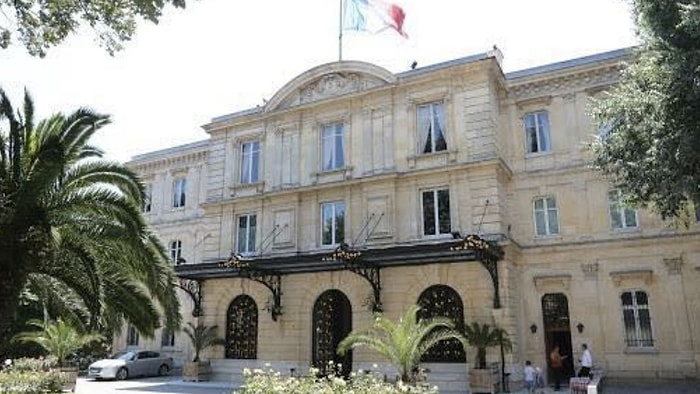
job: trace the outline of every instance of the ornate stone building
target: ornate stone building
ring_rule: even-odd
[[[506,355],[506,366],[517,383],[525,359],[544,366],[547,351],[557,343],[575,361],[584,342],[593,350],[595,366],[612,376],[697,378],[700,359],[700,227],[695,223],[679,229],[650,212],[625,206],[608,182],[586,166],[586,143],[597,134],[585,112],[591,99],[615,83],[629,51],[620,50],[504,74],[499,50],[395,74],[369,63],[347,61],[325,64],[304,72],[283,87],[263,106],[215,118],[203,127],[210,137],[205,141],[137,156],[129,164],[141,174],[153,194],[145,214],[170,250],[181,280],[184,317],[217,326],[227,345],[206,352],[220,378],[238,380],[243,366],[259,366],[268,361],[281,371],[304,371],[312,364],[322,365],[332,358],[346,369],[369,369],[374,362],[391,375],[392,371],[374,354],[360,348],[342,359],[332,349],[350,330],[370,326],[374,310],[397,319],[412,303],[423,305],[423,314],[450,316],[459,324],[477,321],[499,325],[510,334],[514,350]],[[431,379],[445,391],[468,391],[464,350],[448,342],[426,357]],[[150,343],[131,334],[118,338],[115,346],[161,347],[181,359],[191,350],[185,336],[164,334]],[[491,251],[459,248],[467,234],[478,234],[492,246]],[[488,361],[500,361],[498,349],[489,349]],[[475,350],[468,349],[466,357],[472,363]]]

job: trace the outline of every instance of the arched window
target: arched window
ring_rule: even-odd
[[[227,312],[226,341],[226,346],[225,357],[231,359],[257,359],[258,313],[257,306],[253,298],[244,294],[236,297],[231,303]]]
[[[428,288],[422,292],[418,300],[418,304],[421,308],[418,319],[427,319],[435,317],[445,317],[451,319],[454,323],[457,329],[461,331],[464,325],[464,319],[463,304],[460,296],[455,290],[448,286],[442,285],[435,285]],[[466,362],[466,357],[464,349],[459,340],[451,339],[440,342],[428,350],[421,360],[423,362]]]
[[[333,361],[336,366],[341,365],[341,369],[336,371],[344,376],[349,376],[352,369],[352,351],[347,352],[344,356],[338,355],[336,351],[338,345],[352,330],[352,313],[351,304],[345,294],[338,290],[326,290],[315,301],[312,314],[312,364],[318,368],[322,374],[327,374],[329,362]]]

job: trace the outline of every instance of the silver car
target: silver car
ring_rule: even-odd
[[[88,377],[98,379],[112,379],[123,380],[131,377],[142,376],[161,376],[168,375],[173,367],[173,358],[161,356],[158,352],[140,350],[142,351],[128,351],[118,353],[108,359],[103,359],[91,364],[88,369]]]

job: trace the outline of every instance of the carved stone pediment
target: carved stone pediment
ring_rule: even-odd
[[[538,292],[543,292],[564,291],[569,289],[572,275],[568,274],[554,274],[552,275],[538,275],[533,277],[534,283],[536,288]]]
[[[335,72],[323,75],[315,80],[299,88],[297,92],[293,94],[280,104],[279,108],[282,109],[335,97],[366,90],[386,84],[386,82],[371,76],[353,72]]]
[[[650,285],[652,281],[653,274],[653,270],[649,269],[639,269],[635,270],[609,272],[615,286],[619,287],[623,282],[628,281],[639,283],[643,283],[646,285]]]

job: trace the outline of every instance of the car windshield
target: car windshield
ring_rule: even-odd
[[[128,351],[130,352],[121,352],[117,353],[111,357],[111,359],[115,359],[128,360],[126,361],[132,360],[135,358],[135,354],[136,353]]]

